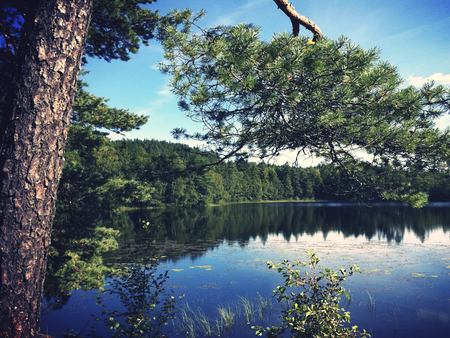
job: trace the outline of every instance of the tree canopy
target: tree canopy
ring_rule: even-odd
[[[178,29],[168,26],[160,28],[160,35],[165,51],[166,62],[161,64],[162,71],[171,75],[172,90],[179,97],[179,106],[192,120],[203,122],[204,132],[192,134],[183,128],[174,129],[174,135],[204,141],[226,158],[234,155],[266,157],[278,155],[287,150],[294,150],[298,154],[310,154],[340,165],[362,182],[367,181],[361,173],[364,165],[391,165],[404,168],[440,170],[446,168],[449,152],[449,130],[441,131],[435,125],[435,120],[449,112],[449,89],[429,83],[420,88],[405,87],[397,70],[394,66],[380,59],[380,51],[375,48],[365,50],[343,37],[335,41],[320,36],[315,43],[286,33],[274,34],[270,42],[262,41],[259,27],[243,24],[233,27],[218,26],[210,29],[202,29],[198,24],[198,17],[192,17],[188,24]]]
[[[160,17],[157,10],[152,10],[142,6],[154,4],[157,0],[94,0],[92,7],[91,23],[88,29],[88,35],[85,47],[85,54],[90,57],[98,57],[109,61],[113,59],[130,60],[130,53],[137,53],[141,44],[147,45],[154,36],[155,27]],[[0,6],[1,39],[3,48],[16,55],[19,50],[23,26],[34,14],[38,5],[36,1],[22,0],[4,0]]]
[[[131,54],[136,54],[142,45],[148,45],[150,40],[154,38],[154,34],[157,23],[161,18],[157,10],[150,9],[147,5],[153,4],[157,0],[94,0],[93,5],[91,19],[84,51],[83,63],[89,62],[87,57],[95,57],[110,61],[116,59],[126,61],[131,59]],[[20,0],[4,0],[0,5],[0,117],[2,114],[4,101],[13,76],[19,61],[18,59],[22,36],[29,28],[27,18],[34,18],[37,5],[34,1]]]

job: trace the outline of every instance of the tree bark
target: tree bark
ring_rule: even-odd
[[[26,17],[21,33],[21,40],[17,57],[18,61],[11,92],[7,100],[0,131],[0,178],[0,337],[34,337],[38,334],[43,285],[55,206],[56,194],[64,159],[64,150],[79,70],[92,9],[92,0],[34,0],[27,3],[34,8],[27,14],[34,13],[34,17]]]
[[[321,31],[314,22],[299,14],[295,10],[291,3],[287,0],[274,0],[280,10],[281,9],[290,19],[292,24],[293,30],[293,35],[298,36],[300,30],[299,25],[301,25],[313,33],[314,36],[313,41],[318,40],[316,39],[323,36]]]

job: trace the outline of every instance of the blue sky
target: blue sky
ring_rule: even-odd
[[[381,59],[388,61],[398,69],[406,85],[410,84],[419,86],[428,79],[434,79],[438,83],[450,86],[450,0],[291,0],[297,12],[314,21],[328,38],[335,39],[342,35],[349,38],[355,43],[367,49],[375,46],[381,49]],[[168,84],[168,76],[162,75],[157,68],[158,62],[163,61],[162,49],[156,41],[151,41],[149,47],[143,46],[138,53],[129,62],[117,61],[108,62],[91,58],[85,68],[91,73],[83,79],[89,83],[88,91],[96,95],[109,99],[109,106],[127,109],[133,112],[150,116],[149,123],[138,131],[129,132],[125,137],[132,138],[167,140],[173,141],[171,130],[176,127],[201,128],[201,126],[189,121],[177,107],[177,98],[171,94]],[[159,0],[150,7],[165,13],[174,8],[189,8],[196,12],[202,8],[208,13],[201,23],[202,27],[210,27],[218,24],[233,25],[244,22],[254,24],[262,28],[262,38],[268,41],[275,32],[291,31],[290,20],[280,11],[272,0]],[[450,118],[444,118],[438,123],[439,127],[450,125]],[[301,34],[311,36],[307,30],[301,29]]]

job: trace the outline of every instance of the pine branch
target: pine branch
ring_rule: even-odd
[[[318,40],[316,39],[323,36],[321,31],[317,25],[312,21],[304,16],[297,13],[291,3],[287,0],[274,0],[278,7],[280,9],[289,17],[292,23],[293,29],[293,35],[298,36],[300,30],[299,25],[303,26],[307,29],[312,32],[314,36],[313,41]]]

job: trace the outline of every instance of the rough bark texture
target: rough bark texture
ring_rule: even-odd
[[[323,35],[321,31],[314,22],[299,14],[295,10],[291,3],[287,0],[274,0],[278,7],[280,9],[289,17],[292,23],[293,29],[293,35],[298,36],[300,30],[299,25],[301,25],[313,33],[314,37],[314,41]]]
[[[28,2],[34,9],[34,18],[27,17],[22,30],[22,38],[17,56],[19,61],[10,96],[6,104],[1,128],[0,165],[1,169],[0,192],[0,337],[34,337],[38,334],[42,293],[58,184],[64,160],[64,150],[79,69],[92,8],[92,0],[37,0]]]

